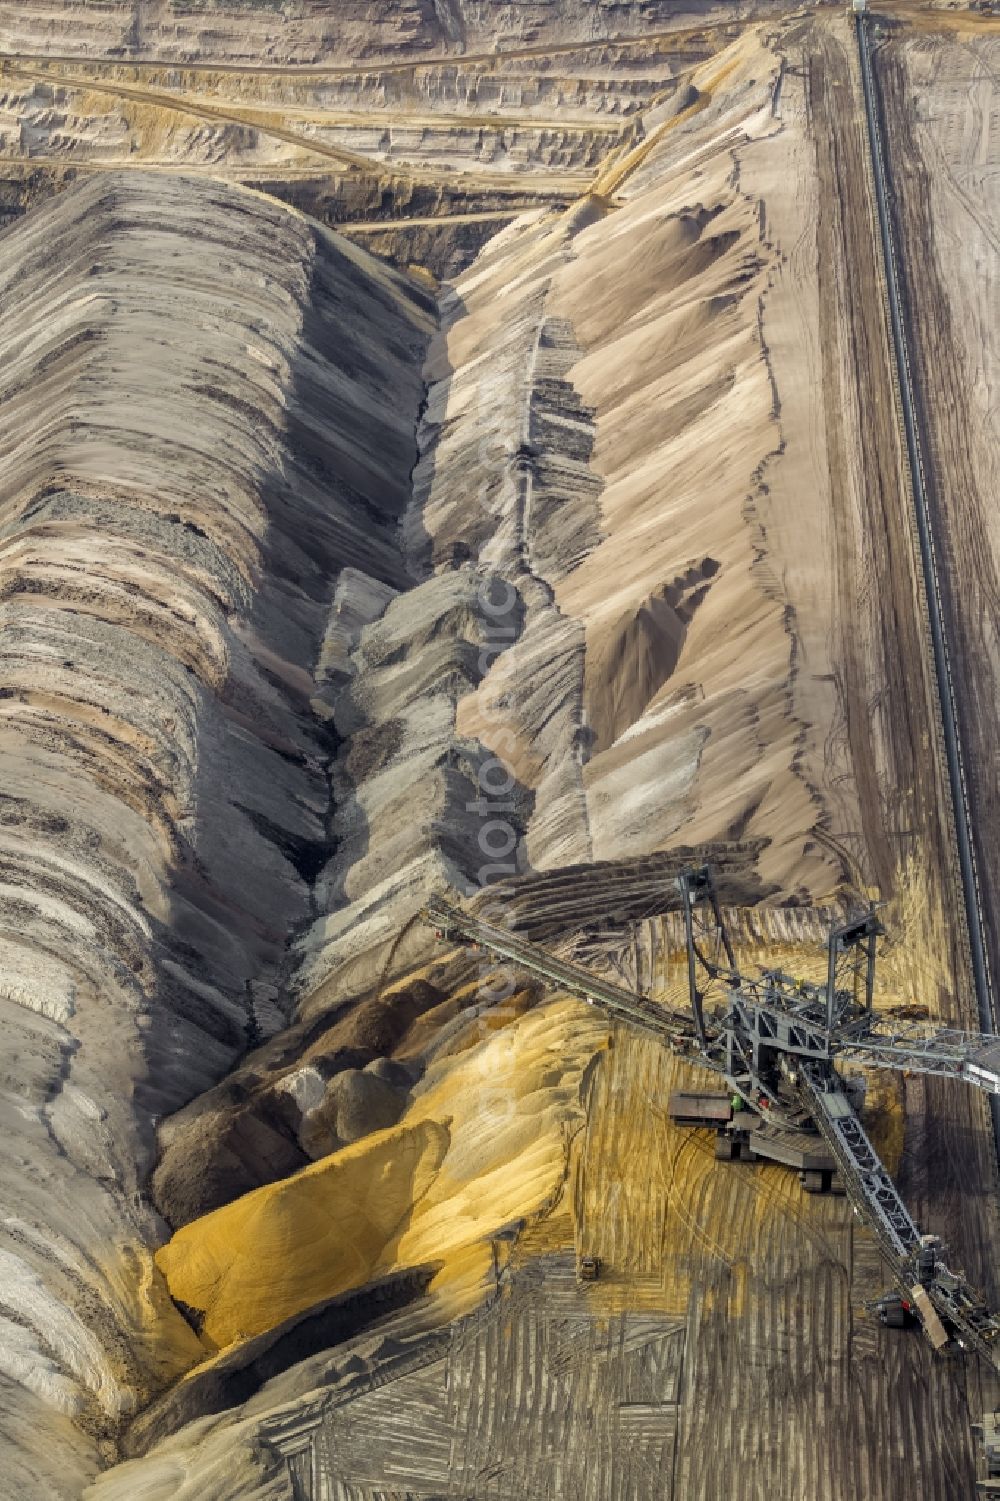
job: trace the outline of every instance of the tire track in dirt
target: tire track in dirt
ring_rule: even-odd
[[[952,832],[948,783],[944,772],[926,607],[891,354],[891,338],[860,95],[847,50],[826,26],[816,25],[811,39],[810,94],[824,211],[817,226],[826,360],[834,359],[827,341],[844,339],[849,362],[830,374],[831,479],[835,507],[850,503],[850,492],[835,475],[838,443],[856,445],[858,452],[839,455],[848,475],[854,465],[864,514],[849,519],[837,514],[838,584],[845,627],[845,695],[862,693],[883,674],[869,728],[858,721],[869,716],[866,698],[848,720],[865,830],[881,889],[891,892],[912,837],[931,897],[936,888],[946,911],[950,943],[944,971],[954,977],[945,992],[925,997],[963,1025],[978,1025],[969,987],[961,877]],[[984,1247],[993,1245],[991,1142],[985,1102],[929,1079],[923,1097],[926,1108],[911,1119],[908,1130],[918,1146],[905,1165],[899,1186],[929,1227],[947,1233],[966,1264],[982,1267]],[[851,543],[860,549],[860,565],[845,556]],[[892,797],[894,788],[909,792],[909,799]],[[864,580],[864,596],[851,595]],[[865,762],[873,756],[877,773]]]
[[[876,78],[891,144],[895,241],[910,252],[898,256],[899,290],[914,372],[912,396],[925,461],[922,467],[930,524],[939,541],[938,587],[945,631],[953,643],[948,670],[956,685],[954,708],[963,753],[970,843],[974,852],[975,889],[986,959],[986,1001],[995,1027],[988,974],[1000,972],[1000,942],[997,919],[1000,908],[1000,877],[993,856],[1000,834],[1000,787],[996,773],[997,718],[995,677],[992,666],[1000,607],[1000,590],[983,502],[971,456],[975,440],[969,426],[968,379],[961,362],[961,340],[954,323],[934,246],[934,217],[928,173],[915,137],[912,108],[900,59],[890,46],[877,50]]]
[[[916,584],[907,518],[900,502],[903,458],[896,426],[887,354],[888,337],[869,208],[865,193],[864,143],[847,54],[825,27],[816,26],[809,56],[809,96],[821,189],[818,241],[821,335],[829,442],[837,591],[840,603],[843,708],[874,882],[886,894],[893,890],[911,824],[922,830],[928,856],[946,860],[946,844],[940,822],[940,783],[933,760],[922,751],[927,719],[927,687],[923,666],[923,639],[915,608]],[[897,806],[894,789],[913,789],[913,808]]]

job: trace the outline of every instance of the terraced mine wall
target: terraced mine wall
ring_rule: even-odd
[[[369,246],[405,265],[419,264],[439,276],[458,274],[504,219],[524,208],[567,205],[583,189],[606,155],[628,143],[640,128],[640,111],[671,85],[678,70],[708,55],[718,41],[719,21],[611,45],[584,41],[543,55],[538,48],[518,47],[485,58],[457,51],[401,66],[390,58],[317,68],[212,67],[220,38],[208,39],[198,66],[140,62],[113,56],[63,61],[36,54],[3,57],[0,95],[0,216],[7,220],[83,175],[113,164],[181,167],[256,186],[328,223],[357,223]]]
[[[996,133],[987,127],[978,142],[966,119],[991,119],[990,102],[999,51],[997,36],[984,29],[933,53],[899,34],[890,34],[872,55],[873,73],[886,133],[887,166],[896,190],[889,203],[898,260],[900,302],[909,346],[915,422],[920,441],[929,531],[936,563],[936,600],[949,644],[949,695],[962,754],[956,777],[967,849],[963,864],[975,911],[970,921],[982,1015],[996,1017],[996,976],[1000,969],[1000,902],[992,853],[1000,826],[1000,791],[991,725],[995,704],[998,531],[982,497],[989,492],[996,461],[992,443],[995,427],[985,412],[997,357],[995,325],[981,311],[993,301],[998,208],[989,186]],[[930,234],[931,258],[921,257],[917,224]],[[958,219],[961,235],[945,227],[949,215]]]
[[[59,8],[42,0],[10,0],[0,7],[0,27],[11,49],[81,56],[96,54],[187,60],[211,55],[220,62],[315,64],[345,54],[358,60],[398,58],[404,67],[422,52],[476,52],[487,62],[497,46],[536,45],[542,53],[565,38],[632,36],[691,22],[692,15],[718,18],[720,7],[705,0],[690,0],[679,19],[675,0],[648,0],[640,7],[604,0],[595,5],[579,0],[553,6],[542,0],[512,6],[500,0],[419,0],[373,6],[357,0],[332,8],[321,0],[293,4],[288,0],[169,0],[138,8],[127,0],[115,0],[74,14],[75,27],[70,41]]]

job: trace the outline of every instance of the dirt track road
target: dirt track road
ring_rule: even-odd
[[[997,186],[1000,140],[995,126],[1000,40],[964,41],[954,37],[933,48],[897,43],[879,49],[875,56],[889,129],[898,240],[904,251],[902,268],[932,519],[944,564],[942,583],[967,771],[988,951],[994,986],[1000,973],[1000,872],[995,858],[1000,832],[1000,773],[997,754],[1000,719],[1000,531],[994,507],[1000,467],[997,391],[1000,363],[995,314],[1000,287],[1000,190]],[[920,93],[934,83],[934,98]]]
[[[963,939],[962,896],[949,827],[947,780],[934,727],[937,713],[908,482],[893,392],[889,341],[859,99],[856,56],[826,26],[816,24],[809,39],[809,74],[813,129],[823,190],[818,237],[820,288],[836,533],[834,560],[845,632],[843,700],[872,874],[882,890],[895,889],[907,865],[916,882],[920,912],[910,937],[915,952],[935,953],[941,979],[936,992],[921,997],[960,1025],[979,1028]],[[934,1079],[909,1089],[906,1146],[898,1184],[917,1222],[948,1237],[967,1273],[995,1297],[996,1223],[992,1137],[985,1102]],[[906,247],[918,265],[926,259],[915,238]]]

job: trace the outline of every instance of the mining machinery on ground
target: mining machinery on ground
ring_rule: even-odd
[[[803,982],[774,969],[749,978],[739,971],[709,867],[683,870],[677,880],[686,933],[689,1003],[685,1009],[668,1008],[554,954],[542,946],[434,897],[422,914],[445,937],[481,948],[493,958],[526,970],[546,984],[602,1007],[612,1018],[655,1033],[668,1049],[718,1074],[735,1107],[729,1123],[716,1122],[722,1132],[741,1120],[753,1124],[760,1155],[782,1156],[766,1149],[768,1138],[799,1141],[805,1162],[822,1141],[852,1207],[877,1238],[895,1287],[877,1306],[883,1324],[918,1323],[935,1349],[972,1349],[1000,1371],[1000,1318],[960,1272],[948,1267],[940,1238],[920,1233],[854,1108],[857,1092],[839,1070],[846,1065],[956,1078],[992,1094],[1000,1094],[1000,1037],[902,1021],[877,1010],[874,1004],[876,949],[883,930],[874,908],[834,928],[829,937],[826,984]]]

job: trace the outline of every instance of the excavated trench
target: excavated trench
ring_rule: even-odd
[[[676,865],[710,855],[727,904],[754,909],[742,935],[752,952],[798,956],[871,858],[884,809],[859,811],[861,773],[842,714],[845,641],[865,657],[869,700],[881,705],[880,603],[831,589],[823,530],[840,517],[839,567],[855,556],[853,489],[829,414],[843,407],[834,293],[845,257],[828,256],[812,131],[837,141],[815,82],[751,32],[720,66],[656,110],[643,148],[613,165],[614,196],[447,231],[437,269],[472,265],[436,298],[411,278],[263,195],[200,177],[133,171],[79,180],[6,231],[0,269],[4,818],[0,1012],[15,1059],[0,1095],[0,1172],[20,1206],[0,1227],[2,1389],[14,1487],[70,1499],[101,1467],[100,1501],[283,1496],[306,1464],[300,1430],[322,1422],[329,1474],[368,1495],[382,1464],[450,1475],[456,1430],[474,1435],[461,1482],[472,1495],[492,1441],[531,1468],[532,1422],[503,1429],[527,1388],[512,1366],[493,1394],[468,1370],[498,1368],[549,1332],[532,1322],[552,1293],[574,1328],[634,1337],[633,1315],[582,1304],[571,1261],[584,1238],[650,1306],[641,1339],[683,1350],[687,1299],[726,1270],[732,1290],[697,1305],[708,1334],[683,1370],[707,1392],[714,1339],[789,1408],[782,1329],[815,1313],[819,1369],[849,1379],[831,1328],[849,1329],[858,1249],[732,1180],[701,1179],[693,1230],[680,1153],[655,1108],[674,1072],[585,1007],[519,985],[494,1009],[482,1000],[495,977],[481,957],[436,948],[418,913],[429,893],[448,888],[549,944],[574,931],[578,955],[654,987],[664,980]],[[664,80],[655,49],[612,88],[582,75],[575,97],[550,59],[531,80],[470,64],[366,77],[376,101],[549,105],[627,116]],[[429,182],[405,191],[364,173],[270,179],[257,180],[323,214],[435,216],[472,202]],[[618,1385],[599,1377],[581,1455],[622,1453]],[[524,194],[478,183],[476,205],[503,212],[537,198],[527,177]],[[542,143],[550,166],[589,161],[582,141],[554,134]],[[515,1291],[516,1340],[491,1327],[489,1294]],[[420,222],[378,247],[405,260],[437,230]],[[802,1299],[784,1302],[772,1255],[802,1270]],[[524,1380],[562,1381],[561,1335]],[[348,1396],[379,1442],[352,1446]],[[830,1394],[799,1382],[807,1428]],[[413,1399],[363,1405],[398,1375]],[[716,1432],[700,1457],[691,1474],[715,1476]],[[354,77],[327,84],[327,100],[354,99]],[[450,1360],[444,1405],[427,1370]],[[701,1247],[708,1214],[726,1254]],[[468,7],[436,7],[446,34]],[[924,1382],[899,1356],[906,1392]],[[753,1340],[769,1318],[766,1363]],[[497,132],[500,154],[526,140]]]
[[[551,734],[577,734],[581,702],[582,636],[553,603],[553,584],[597,539],[592,420],[564,375],[576,356],[568,324],[528,316],[506,358],[532,370],[494,415],[493,444],[522,429],[526,447],[542,449],[528,497],[508,455],[499,512],[433,566],[423,542],[420,496],[450,462],[434,417],[454,400],[448,371],[423,371],[437,311],[420,288],[279,206],[215,183],[130,173],[82,182],[7,232],[4,263],[8,462],[5,513],[7,883],[1,893],[9,1034],[37,1064],[25,1081],[49,1175],[24,1194],[24,1216],[48,1228],[33,1240],[7,1226],[7,1306],[51,1374],[43,1392],[15,1389],[13,1421],[42,1433],[38,1402],[59,1401],[79,1422],[78,1455],[52,1459],[52,1495],[66,1494],[60,1479],[114,1458],[122,1423],[199,1358],[212,1315],[179,1292],[172,1310],[150,1253],[168,1233],[399,1125],[439,1041],[461,1027],[463,967],[417,977],[387,999],[385,985],[426,955],[430,936],[413,928],[421,901],[443,883],[465,892],[527,868],[525,833],[537,799],[516,776],[505,793],[503,856],[487,862],[478,806],[495,753],[459,723],[460,708],[536,617],[563,638],[566,683]],[[185,336],[178,338],[178,277],[193,236],[200,274],[183,292]],[[101,1369],[100,1382],[62,1353],[75,1338]],[[262,1368],[272,1372],[305,1348],[295,1335]],[[416,1255],[406,1297],[426,1286],[428,1257]],[[93,1265],[93,1227],[120,1266]],[[32,1293],[42,1279],[62,1297],[64,1313]],[[53,1173],[74,1216],[49,1208]],[[581,800],[571,763],[563,797]],[[440,1144],[438,1125],[407,1138]],[[351,1272],[347,1288],[379,1273]]]
[[[410,967],[428,941],[412,924],[423,900],[444,882],[468,893],[529,869],[524,835],[538,802],[527,785],[508,777],[502,800],[489,801],[487,812],[502,811],[503,858],[493,859],[483,839],[485,793],[500,763],[479,740],[456,727],[460,704],[530,628],[538,651],[552,632],[566,636],[566,698],[546,729],[554,743],[578,744],[582,730],[583,634],[555,606],[552,586],[597,545],[599,479],[589,470],[594,424],[564,373],[578,356],[567,322],[543,317],[536,292],[526,317],[506,327],[499,356],[512,379],[491,391],[490,436],[473,427],[460,442],[473,442],[497,490],[456,511],[456,536],[426,536],[421,518],[429,495],[440,491],[440,465],[470,473],[469,455],[450,453],[444,425],[434,417],[458,401],[450,375],[428,382],[419,404],[411,500],[401,535],[397,587],[350,567],[339,573],[320,650],[320,687],[313,700],[329,743],[329,801],[324,838],[303,848],[281,847],[308,885],[310,915],[289,932],[286,983],[299,1018],[218,1085],[163,1123],[152,1191],[157,1208],[173,1229],[400,1120],[421,1074],[421,1061],[393,1062],[391,1055],[417,1021],[447,998],[441,977],[418,979],[385,999],[385,988],[405,962],[396,952],[396,934],[411,933]],[[582,761],[572,754],[558,796],[576,802],[584,830],[583,793],[572,781]],[[572,846],[578,858],[590,860],[586,834]],[[524,437],[512,459],[510,433]]]

